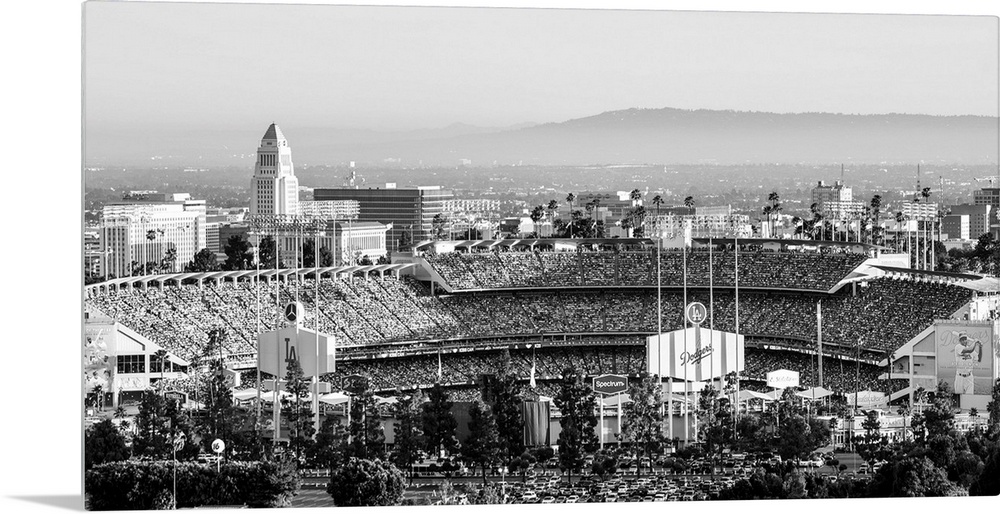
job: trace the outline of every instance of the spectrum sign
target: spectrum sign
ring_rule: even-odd
[[[627,392],[628,386],[628,376],[607,374],[593,378],[593,390],[598,393],[610,395]]]

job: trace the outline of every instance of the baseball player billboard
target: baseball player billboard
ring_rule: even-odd
[[[990,395],[995,374],[995,346],[993,325],[988,323],[976,323],[968,322],[959,324],[937,324],[935,341],[936,345],[937,379],[949,384],[957,395]]]

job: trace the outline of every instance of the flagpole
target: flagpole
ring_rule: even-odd
[[[688,303],[687,294],[687,268],[686,264],[687,230],[688,225],[686,222],[683,227],[682,238],[683,300],[682,314],[684,331],[684,336],[683,340],[684,348],[684,352],[688,353],[688,338],[687,333],[688,325],[686,311]],[[684,375],[685,404],[684,405],[684,427],[685,448],[689,443],[689,414],[690,406],[688,374],[688,366],[685,362],[683,371]]]
[[[276,374],[274,378],[274,385],[272,409],[273,430],[272,441],[272,446],[276,448],[280,434],[280,412],[279,403],[280,373],[277,373],[281,367],[280,328],[281,307],[280,306],[280,282],[279,278],[280,262],[280,257],[279,232],[278,228],[280,221],[275,223],[275,237],[274,241],[275,247],[275,309],[276,313],[275,324],[275,331],[276,342],[275,346],[276,352]]]
[[[736,391],[734,419],[734,440],[739,438],[736,428],[740,410],[740,384],[741,386],[739,364],[740,360],[739,355],[740,350],[739,339],[740,328],[739,321],[739,295],[738,280],[739,274],[738,257],[739,253],[738,232],[734,236],[734,243],[735,257],[734,261],[735,281],[734,285],[735,297],[735,323],[736,345]]]
[[[315,433],[318,434],[320,429],[319,406],[320,346],[319,307],[320,299],[319,248],[319,238],[320,228],[318,223],[313,220],[312,227],[314,230],[314,282],[315,289],[314,310],[315,342],[315,354],[316,362],[313,399],[312,405],[314,413],[314,423]]]

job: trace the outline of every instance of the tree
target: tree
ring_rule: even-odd
[[[660,206],[664,203],[663,199],[661,195],[655,195],[652,200],[652,202],[656,210],[656,215],[659,216],[660,212]]]
[[[686,196],[684,200],[684,205],[689,209],[693,209],[695,205],[695,201],[693,197],[694,196]]]
[[[868,489],[868,495],[882,497],[921,497],[944,496],[966,496],[967,492],[949,480],[945,471],[935,466],[931,460],[925,457],[905,457],[882,467],[875,475]]]
[[[205,415],[198,426],[204,437],[206,444],[217,438],[222,439],[226,444],[226,453],[231,455],[239,451],[249,450],[248,446],[253,446],[253,441],[245,441],[242,433],[250,421],[244,411],[234,406],[226,378],[225,368],[221,359],[214,359],[209,366],[209,393],[205,399]]]
[[[992,434],[996,434],[1000,429],[1000,378],[994,381],[990,402],[987,404],[988,420],[988,424],[989,430]]]
[[[550,200],[546,207],[546,211],[548,215],[550,222],[554,223],[554,219],[555,215],[558,211],[559,203],[555,200]]]
[[[638,189],[634,189],[630,192],[629,196],[633,206],[636,206],[643,196],[642,192]]]
[[[271,269],[275,268],[276,259],[275,242],[274,237],[270,236],[266,236],[259,240],[258,256],[261,268]]]
[[[862,427],[865,431],[864,435],[856,436],[854,443],[858,454],[871,465],[877,461],[885,460],[890,454],[888,438],[882,435],[880,431],[881,427],[881,423],[878,418],[878,412],[873,409],[865,413],[865,419],[862,423]]]
[[[227,271],[240,270],[247,270],[255,267],[254,258],[251,244],[247,241],[243,235],[235,234],[228,238],[224,248],[224,252],[227,257],[222,265],[222,269]]]
[[[316,434],[315,442],[307,450],[307,460],[314,466],[327,469],[331,471],[342,466],[347,460],[347,430],[340,420],[332,416],[327,416],[324,420]]]
[[[421,449],[424,448],[420,407],[423,399],[422,391],[418,390],[411,394],[404,396],[400,390],[396,393],[397,402],[392,406],[391,411],[396,420],[394,428],[394,446],[391,457],[392,462],[401,469],[409,469],[411,483],[413,476],[412,466],[419,458]]]
[[[344,466],[334,471],[327,487],[327,493],[331,496],[338,507],[357,506],[392,506],[397,505],[401,502],[404,490],[402,473],[392,464],[377,460],[360,459],[351,457]]]
[[[348,449],[348,456],[364,459],[385,459],[385,438],[377,402],[366,380],[364,385],[351,391],[351,421],[348,427],[351,439]]]
[[[561,431],[557,440],[560,467],[568,472],[571,483],[573,471],[580,470],[584,463],[586,452],[594,451],[600,443],[595,432],[598,421],[596,415],[597,405],[596,398],[582,370],[575,368],[566,368],[563,372],[560,388],[554,399],[555,406],[559,409],[562,415],[560,422]]]
[[[775,237],[776,222],[780,214],[783,209],[780,202],[780,198],[777,192],[772,191],[768,196],[767,201],[770,203],[764,207],[764,213],[767,217],[771,228],[771,237]]]
[[[499,437],[496,422],[489,408],[480,401],[475,401],[469,409],[469,436],[462,445],[461,452],[463,459],[467,462],[481,467],[483,472],[483,483],[487,484],[487,470],[497,464],[500,456]]]
[[[434,235],[434,240],[439,240],[444,239],[445,225],[446,227],[447,222],[446,218],[443,214],[439,213],[433,217],[432,222],[432,227]]]
[[[714,462],[724,446],[732,441],[733,433],[732,410],[728,408],[728,400],[718,400],[718,391],[711,385],[701,390],[698,396],[698,409],[697,413],[698,427],[698,438],[703,444],[706,451],[713,463],[712,470],[714,474],[715,467]],[[735,384],[727,388],[727,392],[735,392]],[[735,381],[735,373],[731,374]]]
[[[200,272],[217,271],[219,268],[216,255],[207,248],[204,248],[195,254],[194,258],[185,267],[185,272]]]
[[[571,192],[567,194],[566,200],[570,207],[571,219],[572,219],[574,211],[573,208],[573,204],[576,198],[575,194]],[[568,224],[569,228],[569,237],[572,238],[573,226],[572,222]]]
[[[643,237],[644,231],[644,221],[647,215],[646,209],[642,206],[638,206],[629,211],[627,217],[630,219],[632,227],[636,229],[632,237]]]
[[[310,385],[310,380],[305,376],[300,363],[297,359],[287,359],[285,382],[286,391],[292,396],[281,398],[281,413],[288,421],[290,442],[289,447],[297,458],[307,451],[310,445],[312,438],[315,433],[315,427],[313,423],[313,413],[310,402],[303,401],[309,395]]]
[[[179,407],[178,402],[166,400],[163,396],[152,390],[146,390],[141,393],[138,415],[136,417],[136,432],[132,444],[132,452],[134,456],[144,456],[156,459],[172,458],[174,452],[172,443],[178,435],[183,434],[187,442],[176,454],[179,460],[191,459],[199,454],[198,444],[190,444],[195,434],[189,418]]]
[[[881,216],[882,199],[881,195],[876,194],[872,198],[870,204],[870,209],[872,228],[872,244],[882,244],[881,229],[879,226],[879,220]]]
[[[530,214],[530,218],[532,221],[534,226],[534,230],[537,238],[539,231],[538,224],[544,216],[544,206],[540,205],[534,207]]]
[[[157,510],[174,508],[172,494],[176,476],[177,508],[185,509],[203,506],[234,505],[261,508],[288,507],[302,483],[291,464],[283,461],[261,462],[223,462],[218,468],[195,462],[131,460],[122,462],[111,462],[98,465],[86,472],[84,485],[89,510]]]
[[[451,410],[453,404],[449,399],[446,390],[439,382],[433,386],[428,395],[428,402],[423,404],[422,427],[425,439],[425,446],[428,452],[438,455],[442,452],[452,455],[458,448],[458,441],[456,436],[457,422]]]
[[[171,244],[165,251],[161,264],[160,270],[162,273],[175,272],[175,268],[177,259],[177,248]]]
[[[507,462],[521,454],[524,450],[523,422],[521,408],[523,386],[519,383],[518,378],[511,365],[509,351],[505,349],[501,360],[502,364],[496,376],[488,384],[484,384],[484,398],[488,398],[488,403],[496,421],[498,431],[500,456],[502,462]]]
[[[623,411],[623,422],[622,433],[623,439],[631,444],[636,460],[641,455],[648,457],[660,451],[665,441],[663,434],[662,395],[659,376],[643,372],[637,381],[630,382],[628,393],[633,402],[625,404]],[[637,470],[641,475],[641,466],[637,466]]]
[[[408,226],[407,230],[401,230],[399,239],[398,244],[398,249],[403,250],[409,249],[413,242],[412,231],[412,226]]]
[[[127,460],[130,455],[125,438],[120,429],[109,419],[104,419],[87,429],[85,433],[85,451],[84,455],[85,469],[91,469],[93,466],[107,462],[113,462]]]

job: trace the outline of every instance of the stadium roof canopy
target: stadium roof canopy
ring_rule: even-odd
[[[894,267],[874,264],[871,267],[878,269],[890,274],[896,274],[917,277],[934,278],[949,281],[965,282],[968,281],[976,281],[984,278],[982,275],[967,273],[958,273],[938,271],[922,270],[907,268]],[[998,279],[993,279],[994,283]]]
[[[122,286],[131,287],[140,284],[145,287],[154,282],[159,284],[175,281],[179,283],[186,280],[194,280],[200,284],[206,281],[235,281],[258,275],[267,278],[277,276],[286,278],[297,274],[306,275],[313,273],[316,268],[283,268],[277,270],[273,269],[247,270],[194,272],[159,274],[121,277],[86,285],[84,289],[89,293],[101,290],[111,286],[117,288]],[[353,265],[317,268],[323,274],[340,274],[397,272],[417,265],[413,263],[401,263],[397,264],[365,265]]]
[[[991,293],[1000,292],[1000,278],[992,277],[984,277],[977,280],[972,280],[960,283],[960,285],[978,292]]]
[[[528,247],[553,247],[557,245],[573,247],[592,245],[604,246],[629,245],[653,246],[657,243],[655,238],[511,238],[498,240],[426,241],[417,244],[413,247],[418,250],[429,250],[441,245],[445,245],[458,249],[505,247],[523,246]],[[837,248],[843,249],[858,248],[866,250],[878,249],[884,251],[887,247],[867,243],[844,241],[818,241],[802,239],[760,238],[745,238],[723,237],[716,238],[698,237],[691,240],[702,245],[710,243],[717,245],[733,244],[738,241],[741,245],[766,244],[776,244],[786,246],[793,246]]]

